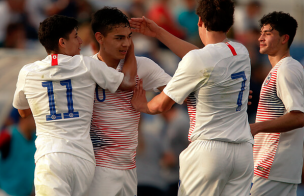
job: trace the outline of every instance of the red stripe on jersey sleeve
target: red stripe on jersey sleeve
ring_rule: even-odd
[[[234,56],[238,55],[237,54],[234,48],[227,42],[226,43],[226,44],[230,49],[233,55]]]

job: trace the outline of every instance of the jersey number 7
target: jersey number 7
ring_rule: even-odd
[[[53,83],[52,81],[48,81],[46,82],[42,82],[42,86],[47,88],[48,95],[49,101],[50,115],[46,115],[46,119],[47,121],[56,120],[62,119],[62,114],[60,113],[56,113],[55,103],[54,96],[53,87]],[[67,105],[68,109],[68,113],[63,113],[64,120],[65,119],[70,118],[74,118],[79,117],[79,112],[74,112],[72,94],[72,86],[70,78],[69,80],[60,81],[60,83],[62,86],[66,86]]]
[[[241,91],[239,93],[237,102],[238,108],[237,106],[236,111],[240,111],[241,110],[242,102],[243,92],[245,89],[245,83],[247,79],[246,78],[245,72],[243,70],[242,72],[238,72],[238,73],[231,74],[231,78],[234,79],[243,78],[241,89]]]

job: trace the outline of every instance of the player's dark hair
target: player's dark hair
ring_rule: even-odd
[[[52,52],[58,52],[59,49],[58,44],[59,39],[62,38],[68,39],[69,38],[69,34],[76,28],[77,30],[78,23],[76,19],[70,17],[59,15],[55,15],[45,19],[44,21],[40,23],[38,34],[38,37],[40,42],[45,48],[48,54]]]
[[[297,22],[290,14],[281,12],[275,12],[277,11],[264,15],[260,21],[260,26],[262,27],[269,24],[272,28],[278,31],[280,36],[285,35],[289,35],[288,45],[288,49],[292,43],[295,36],[298,25]]]
[[[234,2],[231,0],[199,0],[198,5],[196,10],[196,14],[200,17],[208,31],[216,31],[227,32],[233,24],[234,20],[233,18],[234,10]]]
[[[106,36],[112,29],[120,26],[129,27],[131,27],[129,23],[128,18],[125,14],[115,7],[108,7],[106,6],[101,9],[95,12],[92,16],[91,26],[94,33],[99,32],[103,35]]]

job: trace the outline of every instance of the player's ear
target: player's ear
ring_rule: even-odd
[[[58,44],[59,47],[65,48],[65,45],[64,38],[60,38]]]
[[[288,43],[289,38],[290,38],[288,34],[286,34],[282,36],[282,43],[283,45],[287,43]]]
[[[99,44],[102,44],[104,37],[100,32],[96,32],[95,34],[95,38]]]
[[[202,27],[203,23],[203,20],[202,22],[201,17],[199,17],[198,24],[199,27]]]

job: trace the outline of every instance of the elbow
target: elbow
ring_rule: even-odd
[[[22,118],[26,118],[28,116],[24,113],[19,113]]]
[[[26,112],[22,110],[18,110],[19,114],[22,118],[26,118],[27,117]]]
[[[159,114],[160,113],[162,113],[168,111],[168,109],[162,106],[158,107]]]
[[[159,105],[155,105],[150,108],[151,113],[149,114],[157,114],[165,112],[169,110],[171,108],[163,107],[165,106],[161,104]]]
[[[300,127],[304,127],[304,117],[303,117],[299,120],[300,122]]]
[[[31,115],[32,115],[32,113],[30,109],[22,110],[18,109],[18,111],[19,115],[23,118],[25,118]]]
[[[304,113],[300,112],[298,113],[299,115],[297,117],[298,126],[299,128],[304,127]]]

